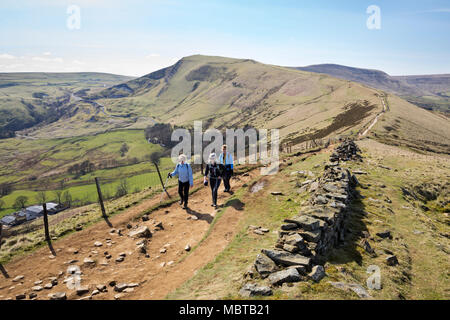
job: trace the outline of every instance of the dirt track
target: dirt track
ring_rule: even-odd
[[[208,236],[199,244],[209,229],[217,211],[211,205],[210,187],[205,187],[192,195],[189,202],[191,210],[185,211],[176,203],[168,207],[159,209],[151,213],[149,221],[131,221],[159,202],[159,195],[147,200],[112,218],[109,223],[101,222],[53,243],[54,251],[57,257],[53,257],[48,247],[42,248],[29,255],[20,257],[5,266],[0,266],[0,299],[15,298],[17,294],[31,293],[36,281],[42,280],[42,287],[49,282],[49,277],[58,277],[58,284],[51,289],[44,289],[36,293],[38,299],[46,299],[49,293],[66,292],[69,299],[76,299],[89,296],[89,294],[78,296],[75,289],[69,289],[63,282],[69,265],[79,265],[82,272],[81,286],[88,286],[91,294],[96,285],[103,284],[107,285],[112,281],[119,283],[139,283],[133,292],[123,293],[121,299],[162,299],[170,292],[194,275],[194,272],[206,264],[225,248],[236,232],[236,227],[242,215],[239,201],[232,202],[225,208],[222,216],[212,228]],[[131,223],[133,228],[137,225],[149,227],[153,234],[147,245],[148,258],[143,254],[138,252],[136,244],[138,240],[128,237],[127,223]],[[258,175],[259,170],[255,170],[247,176],[239,176],[231,185],[235,190]],[[116,294],[112,287],[108,286],[108,291],[91,297],[95,299],[113,299]],[[225,203],[231,195],[220,192],[218,201],[219,205]],[[83,266],[84,258],[91,258],[97,264],[93,267]],[[123,262],[115,262],[120,253],[127,254]],[[122,236],[110,232],[111,228],[122,229]],[[155,226],[158,222],[162,222],[164,229],[159,231]],[[23,280],[12,282],[17,275],[24,275]],[[193,250],[189,253],[183,249],[189,244]],[[101,247],[94,247],[96,240],[102,243]],[[105,258],[105,251],[112,256],[109,260]],[[178,197],[174,188],[170,194]],[[165,253],[159,252],[163,248],[167,249]],[[198,186],[202,181],[195,181]],[[79,261],[68,264],[72,260]]]

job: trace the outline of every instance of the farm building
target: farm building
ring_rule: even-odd
[[[13,213],[12,215],[8,215],[2,218],[0,221],[3,225],[12,226],[20,224],[26,221],[30,221],[42,216],[43,216],[43,205],[35,205],[26,208],[18,212]],[[62,210],[58,204],[50,202],[46,204],[48,214],[51,215],[55,214]]]

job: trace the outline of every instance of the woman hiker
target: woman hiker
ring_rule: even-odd
[[[211,206],[217,208],[217,200],[218,190],[221,182],[221,178],[223,175],[223,165],[216,162],[216,153],[210,153],[209,160],[205,170],[204,179],[204,185],[206,186],[208,183],[208,176],[209,178],[209,183],[211,188],[212,194],[212,202]]]
[[[183,209],[188,209],[188,204],[189,188],[193,186],[193,175],[191,166],[187,163],[185,154],[181,154],[178,158],[179,163],[176,166],[173,172],[168,174],[168,177],[172,178],[174,176],[178,175],[178,192],[180,196],[180,205],[184,204]]]
[[[223,177],[225,190],[223,191],[226,192],[230,192],[230,178],[232,177],[233,173],[233,157],[231,153],[227,152],[227,145],[223,145],[222,148],[222,152],[219,157],[219,163],[223,165],[224,165],[224,173]]]

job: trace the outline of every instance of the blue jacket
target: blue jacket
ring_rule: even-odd
[[[219,159],[219,163],[224,165],[226,168],[229,164],[231,170],[233,170],[233,157],[231,153],[227,152],[225,161],[224,162],[224,157],[223,153],[220,154]]]
[[[175,176],[178,175],[179,181],[184,182],[185,182],[189,181],[191,188],[193,185],[193,175],[191,166],[187,163],[183,163],[185,164],[177,164],[174,171],[171,174],[171,176]]]

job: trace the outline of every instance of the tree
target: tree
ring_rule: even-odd
[[[65,206],[70,207],[71,207],[72,203],[72,197],[69,191],[65,191],[62,196],[63,202]]]
[[[121,179],[118,186],[117,185],[116,193],[116,197],[120,197],[128,194],[128,184],[126,179]]]
[[[47,196],[45,191],[40,191],[36,194],[35,198],[38,203],[43,204],[47,202]]]
[[[17,210],[24,209],[28,201],[28,197],[24,196],[18,196],[15,200],[14,205],[13,203],[13,208],[15,208]]]
[[[63,204],[62,203],[62,195],[63,191],[59,190],[56,190],[53,192],[59,205]]]
[[[127,144],[125,143],[123,143],[120,149],[120,153],[123,158],[125,155],[129,150],[129,148]]]
[[[0,183],[0,196],[5,196],[11,193],[12,192],[12,188],[11,185],[10,185],[6,183],[2,183],[1,185]]]
[[[0,210],[2,210],[5,205],[5,203],[1,198],[0,200]]]

